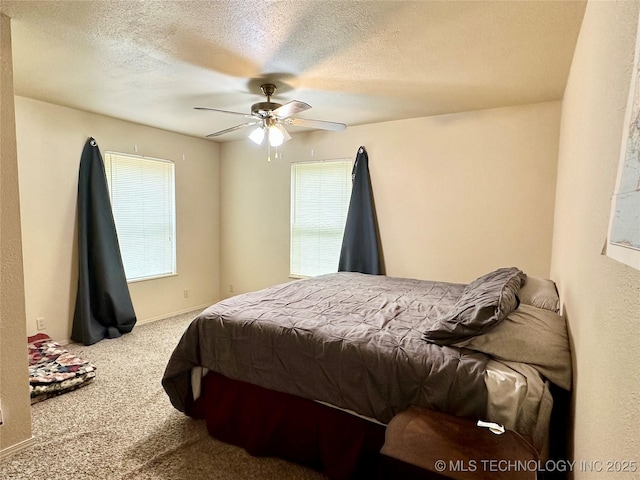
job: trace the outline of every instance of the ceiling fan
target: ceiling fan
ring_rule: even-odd
[[[270,82],[261,85],[261,91],[267,98],[267,102],[259,102],[252,105],[250,114],[205,107],[193,107],[198,110],[205,110],[243,116],[252,120],[245,123],[206,135],[207,138],[215,137],[254,125],[258,126],[251,133],[249,137],[253,142],[259,145],[267,138],[270,146],[277,147],[291,138],[284,125],[307,127],[336,131],[346,130],[346,125],[342,123],[298,118],[291,116],[312,108],[309,104],[295,100],[281,104],[270,101],[276,90],[276,86]]]

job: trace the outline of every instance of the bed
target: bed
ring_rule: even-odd
[[[187,328],[170,358],[161,382],[175,408],[195,418],[206,418],[211,435],[247,448],[250,453],[276,455],[317,465],[333,478],[349,478],[367,455],[377,452],[384,435],[384,426],[398,413],[416,405],[459,416],[496,422],[528,436],[543,455],[548,446],[552,400],[550,382],[568,390],[571,383],[571,361],[565,323],[559,314],[554,282],[530,279],[518,268],[500,268],[466,284],[461,284],[344,272],[299,280],[226,299],[204,310]],[[308,436],[316,438],[308,447],[321,453],[297,452]],[[288,443],[274,450],[273,443]]]

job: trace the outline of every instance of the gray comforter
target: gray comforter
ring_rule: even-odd
[[[386,423],[397,413],[414,404],[462,416],[477,417],[484,415],[487,398],[484,377],[487,355],[469,350],[437,345],[423,339],[424,332],[435,332],[442,326],[449,333],[451,320],[459,313],[461,302],[468,303],[468,285],[350,273],[337,273],[288,283],[226,299],[206,309],[188,327],[168,362],[162,383],[176,409],[189,413],[192,367],[202,366],[231,378],[271,389],[325,402]],[[500,278],[495,296],[501,301],[506,280]],[[486,288],[482,288],[482,298],[486,300]],[[486,312],[486,301],[482,300],[482,311]]]

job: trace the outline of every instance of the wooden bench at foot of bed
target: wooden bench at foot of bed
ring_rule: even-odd
[[[393,418],[387,427],[385,442],[381,450],[382,457],[381,464],[383,479],[416,479],[495,480],[535,480],[538,461],[538,454],[528,441],[517,433],[508,430],[503,434],[497,435],[484,428],[480,428],[473,421],[414,406]]]

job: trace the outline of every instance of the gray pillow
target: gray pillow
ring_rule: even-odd
[[[508,315],[506,319],[484,334],[456,344],[456,345],[488,354],[498,360],[521,362],[530,364],[553,383],[567,390],[571,390],[572,374],[572,362],[565,318],[551,311],[521,303],[519,308]]]
[[[519,301],[517,294],[526,276],[522,271],[513,267],[495,270],[478,278],[466,286],[461,296],[453,307],[436,319],[432,327],[424,332],[423,339],[442,345],[449,345],[481,334],[487,331],[503,319],[512,311],[518,307]]]
[[[559,298],[555,283],[551,280],[528,276],[518,295],[522,303],[553,311],[558,314],[560,310],[560,305]]]

